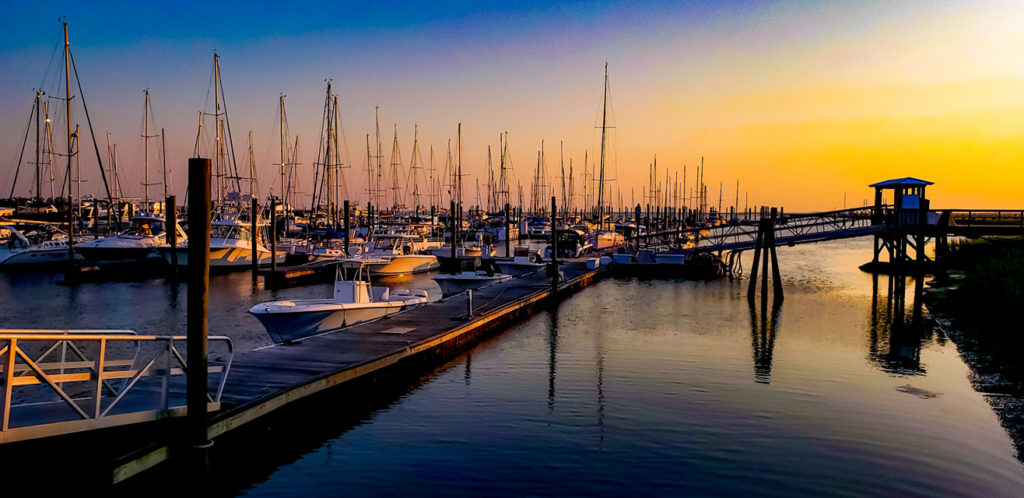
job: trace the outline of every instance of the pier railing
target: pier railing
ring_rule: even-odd
[[[872,206],[823,212],[811,213],[785,214],[780,216],[775,227],[776,241],[780,244],[789,244],[813,242],[863,235],[874,230],[873,226],[878,224],[879,212]],[[635,236],[627,239],[627,243],[639,241],[654,245],[670,246],[681,237],[689,241],[683,248],[711,251],[742,250],[754,248],[759,227],[755,221],[723,224],[711,227],[696,227]]]
[[[0,329],[0,379],[3,397],[0,401],[0,443],[144,421],[184,414],[186,360],[178,346],[186,341],[184,336],[140,335],[128,330],[18,330]],[[218,407],[234,355],[233,344],[228,337],[215,336],[208,338],[211,348],[209,373],[219,375],[211,385],[212,391],[207,394],[208,401]]]
[[[950,223],[957,226],[975,227],[1006,226],[1011,226],[1024,227],[1024,210],[982,209],[952,209],[948,210],[939,210],[939,212],[950,212]]]

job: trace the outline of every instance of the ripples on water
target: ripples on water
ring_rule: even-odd
[[[381,387],[377,402],[356,404],[339,398],[298,432],[291,447],[286,436],[275,439],[275,446],[236,456],[229,492],[258,495],[665,494],[1017,495],[1024,486],[1024,472],[992,410],[968,383],[968,370],[952,345],[928,326],[926,310],[914,308],[914,281],[909,279],[903,303],[898,282],[861,273],[856,268],[870,257],[870,240],[779,249],[787,297],[780,310],[749,308],[744,280],[703,282],[609,279],[516,326],[418,380],[396,387]],[[147,332],[171,324],[184,333],[184,287],[175,298],[163,281],[65,287],[8,276],[0,293],[19,296],[18,306],[5,299],[4,310],[20,326],[66,326],[66,310],[80,326],[127,327]],[[251,290],[248,274],[214,278],[210,332],[229,334],[250,348],[269,342],[259,325],[243,312],[252,304],[277,297],[312,297],[330,293],[327,285],[273,291]],[[418,285],[428,282],[419,277],[405,284]]]

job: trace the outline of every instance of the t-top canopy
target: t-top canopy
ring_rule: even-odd
[[[923,186],[932,185],[935,183],[911,177],[903,177],[905,178],[892,179],[869,185],[869,187],[876,188],[894,188],[918,186]]]

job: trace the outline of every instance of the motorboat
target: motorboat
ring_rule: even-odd
[[[418,235],[404,233],[387,233],[373,236],[372,245],[353,257],[358,258],[366,264],[371,274],[378,275],[398,275],[424,272],[439,268],[440,264],[436,256],[429,254],[418,254],[417,251],[421,250],[424,243]]]
[[[248,226],[236,217],[226,217],[211,221],[210,248],[210,267],[225,270],[251,268],[254,245],[257,254],[259,266],[269,265],[273,256],[279,264],[284,262],[287,255],[286,251],[278,251],[272,255],[259,238],[254,236]],[[179,245],[177,249],[177,265],[188,266],[188,242]],[[172,252],[169,247],[165,247],[160,250],[164,258],[168,263],[172,263]]]
[[[68,246],[66,240],[43,240],[36,242],[31,241],[23,232],[10,225],[0,225],[0,267],[11,267],[25,265],[54,264],[63,264],[68,262]],[[74,255],[77,260],[81,259],[81,255]]]
[[[426,290],[414,289],[391,289],[387,287],[371,285],[366,267],[359,261],[350,260],[338,264],[332,299],[304,299],[273,301],[255,305],[249,311],[264,325],[274,343],[284,343],[376,319],[427,303],[428,299]],[[347,273],[353,273],[352,278],[345,278]]]
[[[496,263],[502,273],[516,277],[537,271],[543,269],[546,265],[540,258],[538,254],[532,259],[527,256],[515,256],[512,261],[499,261]]]
[[[100,264],[138,263],[147,261],[162,248],[168,248],[165,220],[158,216],[146,215],[140,215],[132,218],[130,228],[112,237],[99,238],[88,242],[80,243],[75,246],[75,251],[83,256],[89,263]],[[185,231],[176,223],[174,228],[176,232],[178,241],[183,244],[188,240]]]
[[[557,235],[558,252],[557,256],[560,258],[575,258],[583,255],[591,251],[593,247],[591,243],[581,231],[574,229],[560,229],[556,231]],[[550,245],[543,250],[543,256],[547,259],[551,258],[551,247]]]
[[[511,275],[481,271],[464,271],[460,273],[450,274],[440,274],[432,277],[439,285],[444,295],[458,294],[467,290],[473,290],[509,280],[513,277]]]

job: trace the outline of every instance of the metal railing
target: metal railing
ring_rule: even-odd
[[[980,209],[952,209],[948,210],[936,210],[939,212],[950,212],[950,221],[952,225],[960,226],[973,227],[977,226],[984,227],[1002,226],[1013,227],[1024,227],[1024,210]]]
[[[188,364],[176,345],[185,341],[185,336],[139,335],[129,330],[22,330],[0,329],[0,381],[2,385],[2,412],[0,416],[0,433],[21,427],[67,421],[66,409],[62,415],[57,407],[64,406],[71,408],[71,420],[95,420],[110,416],[126,399],[133,399],[133,406],[120,411],[167,411],[170,407],[172,379],[187,373]],[[209,373],[220,373],[214,394],[207,393],[209,402],[219,402],[229,373],[234,354],[233,342],[228,337],[215,336],[208,338],[211,345],[217,344],[225,348],[224,353],[209,365]],[[12,428],[12,412],[22,409],[27,416]],[[158,382],[156,386],[147,386],[147,393],[138,387],[144,383],[148,384]],[[158,391],[157,401],[153,401],[153,391]]]

